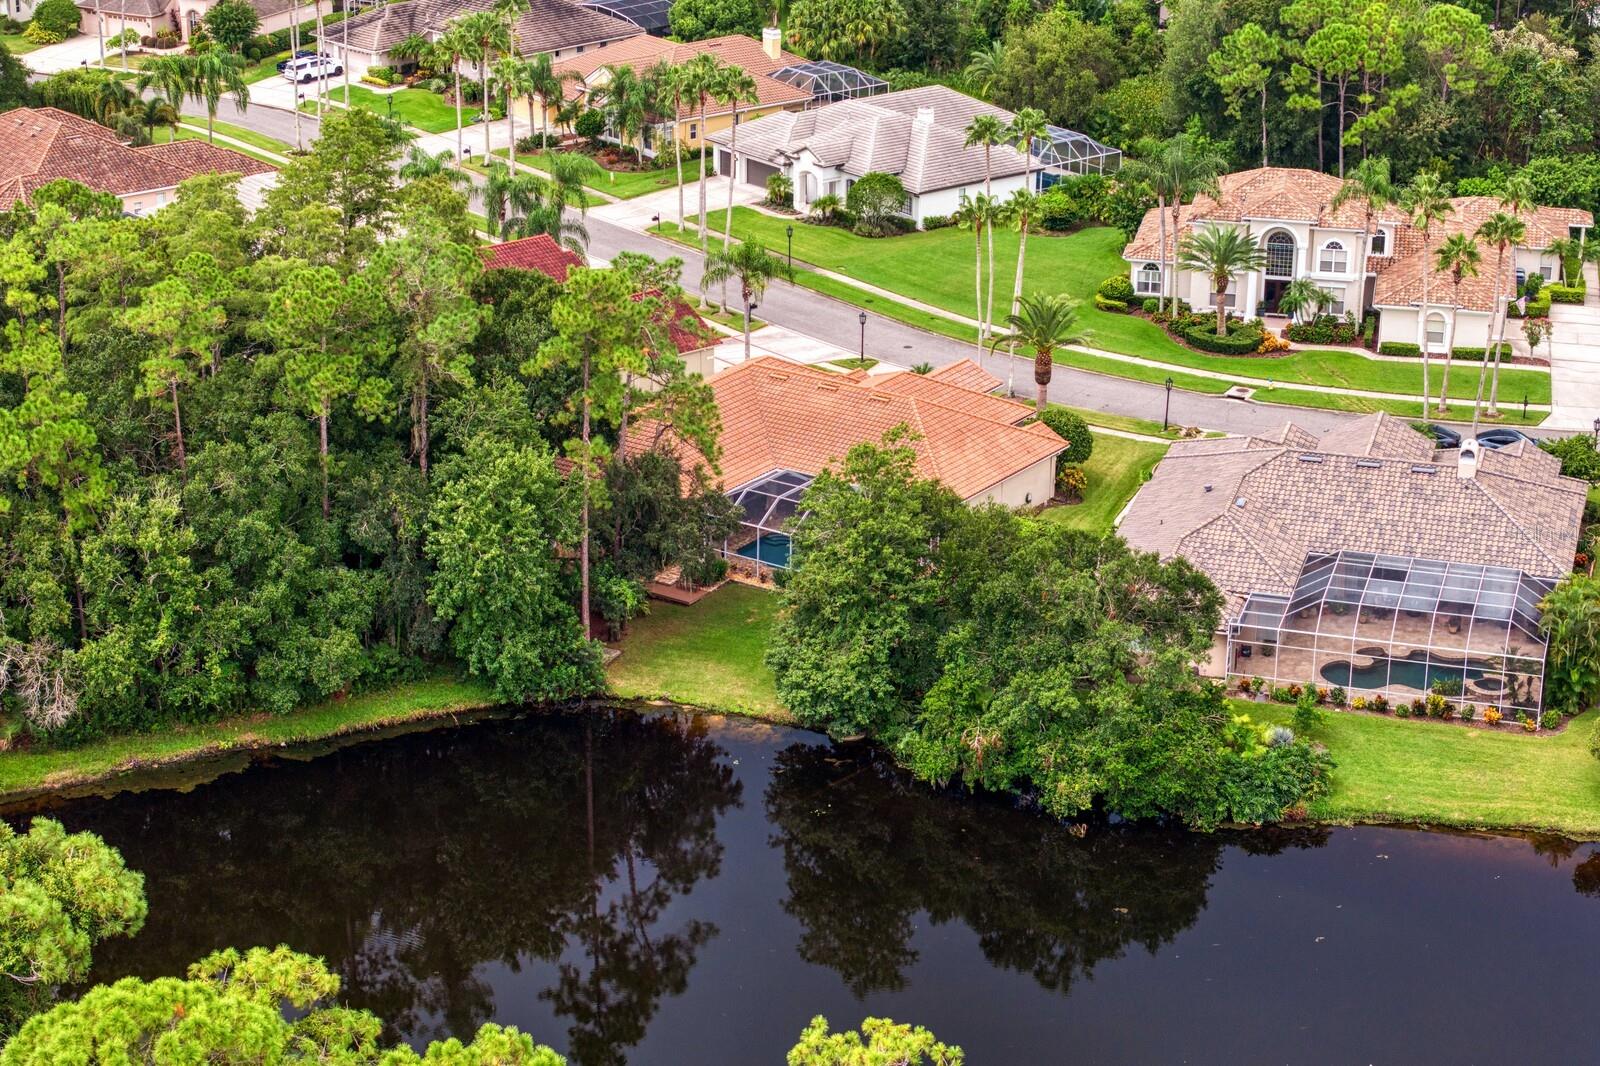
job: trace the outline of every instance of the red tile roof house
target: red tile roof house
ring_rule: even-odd
[[[1361,315],[1368,306],[1380,310],[1377,341],[1428,345],[1429,351],[1443,355],[1452,315],[1456,318],[1452,347],[1487,347],[1493,312],[1517,271],[1551,280],[1559,275],[1560,263],[1548,250],[1553,239],[1584,235],[1594,224],[1589,212],[1576,209],[1530,206],[1520,214],[1528,236],[1506,259],[1501,277],[1495,277],[1495,252],[1487,247],[1477,276],[1465,279],[1460,288],[1460,311],[1455,313],[1451,275],[1431,271],[1426,319],[1422,307],[1422,279],[1441,243],[1454,233],[1470,233],[1501,207],[1492,197],[1456,197],[1450,201],[1453,211],[1432,230],[1425,253],[1420,234],[1397,206],[1376,213],[1370,256],[1362,264],[1364,212],[1356,201],[1332,207],[1342,183],[1339,178],[1309,170],[1271,166],[1222,176],[1216,197],[1204,194],[1180,209],[1177,235],[1173,233],[1170,207],[1166,212],[1166,269],[1173,270],[1173,250],[1183,236],[1202,226],[1239,226],[1257,239],[1266,255],[1266,267],[1237,276],[1223,302],[1246,318],[1277,312],[1279,299],[1290,282],[1307,277],[1333,296],[1332,313]],[[1155,296],[1163,291],[1161,213],[1153,207],[1123,251],[1137,298]],[[1209,280],[1194,271],[1175,270],[1176,295],[1196,309],[1215,308]]]
[[[1001,384],[968,361],[922,376],[909,371],[866,377],[827,372],[771,356],[759,356],[718,373],[709,380],[722,419],[720,485],[745,511],[741,532],[723,545],[723,552],[733,565],[761,579],[788,563],[789,539],[784,525],[799,511],[799,498],[815,476],[857,444],[878,442],[890,430],[902,425],[912,430],[919,474],[939,480],[971,505],[993,502],[1015,508],[1043,504],[1053,496],[1056,459],[1068,443],[1042,424],[1017,425],[1033,413],[1029,406],[986,393]],[[632,452],[657,436],[643,425],[626,443]],[[680,457],[686,465],[704,460],[680,443]]]
[[[276,168],[241,153],[193,139],[134,148],[124,143],[114,131],[79,116],[49,107],[19,108],[0,114],[0,210],[28,200],[35,189],[54,180],[69,179],[120,198],[126,213],[137,216],[152,213],[173,200],[180,182],[201,173],[235,173],[245,176],[273,173]]]
[[[561,246],[547,234],[538,234],[530,237],[499,243],[482,250],[486,269],[516,269],[537,271],[559,282],[565,282],[571,269],[588,265],[582,256]],[[671,341],[683,359],[689,372],[709,377],[714,370],[713,355],[721,338],[688,304],[680,300],[674,304],[670,320],[665,323]]]

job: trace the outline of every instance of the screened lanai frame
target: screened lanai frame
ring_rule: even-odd
[[[1049,124],[1045,137],[1035,140],[1032,145],[1032,152],[1042,170],[1040,178],[1040,192],[1066,175],[1105,174],[1114,172],[1120,168],[1122,154],[1120,150],[1100,143],[1084,134]]]
[[[727,492],[727,496],[743,510],[740,529],[736,535],[723,541],[719,553],[732,564],[753,567],[758,578],[764,569],[787,569],[789,564],[788,522],[800,513],[799,499],[814,480],[814,476],[788,469],[779,469],[767,473]]]
[[[808,107],[868,96],[885,91],[889,83],[856,68],[825,60],[812,60],[774,70],[769,76],[777,80],[806,90],[811,96]]]
[[[1227,630],[1227,670],[1230,677],[1259,677],[1274,685],[1298,684],[1345,688],[1347,698],[1385,696],[1391,704],[1425,698],[1436,687],[1452,706],[1537,714],[1541,708],[1546,641],[1541,631],[1539,605],[1556,583],[1512,568],[1342,550],[1308,555],[1290,596],[1251,594]]]
[[[601,11],[633,23],[650,33],[666,33],[670,27],[670,11],[672,0],[581,0],[581,6]]]

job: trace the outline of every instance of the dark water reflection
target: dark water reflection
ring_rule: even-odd
[[[849,1024],[872,1012],[926,1023],[967,1049],[972,1063],[1589,1060],[1593,1048],[1574,1021],[1587,1015],[1600,929],[1600,856],[1591,844],[1371,829],[1201,836],[1149,829],[1094,827],[1084,834],[1002,805],[944,797],[912,785],[867,751],[830,748],[808,734],[703,718],[617,712],[493,722],[351,747],[311,762],[275,762],[192,789],[72,802],[52,814],[106,836],[147,879],[151,918],[138,939],[99,948],[97,978],[174,973],[216,946],[284,943],[325,957],[345,978],[347,1000],[386,1017],[394,1036],[417,1042],[471,1031],[488,1019],[520,1025],[582,1063],[775,1063],[813,1012]]]

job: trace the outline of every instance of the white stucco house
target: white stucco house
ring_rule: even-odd
[[[117,35],[125,29],[133,29],[142,37],[152,37],[164,30],[176,32],[182,41],[188,42],[206,14],[220,0],[77,0],[80,16],[79,33],[93,38],[100,32],[106,37]],[[297,20],[303,21],[316,17],[311,0],[249,0],[260,21],[257,33],[266,34],[285,29]],[[324,17],[334,11],[332,0],[319,0]]]
[[[781,112],[739,125],[736,146],[730,129],[713,133],[709,139],[717,148],[717,171],[762,188],[771,175],[784,172],[794,184],[794,207],[803,212],[822,195],[845,196],[853,182],[871,171],[899,176],[908,194],[904,213],[920,226],[925,217],[953,214],[968,195],[983,191],[985,169],[984,148],[965,146],[967,124],[977,115],[989,114],[1009,123],[1013,114],[943,86],[936,85],[832,103],[796,112]],[[1051,127],[1049,139],[1036,143],[1032,167],[1035,190],[1046,188],[1067,174],[1112,172],[1120,165],[1121,153],[1073,131]],[[991,193],[1001,198],[1023,187],[1028,166],[1023,154],[1011,146],[997,145],[990,152]]]
[[[1222,302],[1243,317],[1277,313],[1282,293],[1291,282],[1306,277],[1332,295],[1331,313],[1362,315],[1367,308],[1379,311],[1378,341],[1427,345],[1430,352],[1442,354],[1453,313],[1455,347],[1486,347],[1497,302],[1514,277],[1537,273],[1548,281],[1559,276],[1560,264],[1548,250],[1555,238],[1582,237],[1594,222],[1589,212],[1571,208],[1531,207],[1522,213],[1528,241],[1507,258],[1502,278],[1494,275],[1494,250],[1485,247],[1479,275],[1462,280],[1459,311],[1450,275],[1433,271],[1429,279],[1429,306],[1424,318],[1422,306],[1423,279],[1441,242],[1454,233],[1474,231],[1502,206],[1492,197],[1454,197],[1451,214],[1433,228],[1426,252],[1419,232],[1397,205],[1375,214],[1370,255],[1362,264],[1364,211],[1356,202],[1332,208],[1342,180],[1316,171],[1291,168],[1258,168],[1221,177],[1217,197],[1203,194],[1181,208],[1175,233],[1167,210],[1166,259],[1178,297],[1197,309],[1216,309],[1209,278],[1173,266],[1173,250],[1184,235],[1201,226],[1239,225],[1254,237],[1266,255],[1265,268],[1236,276]],[[1151,208],[1123,253],[1138,298],[1170,292],[1163,280],[1160,211]]]

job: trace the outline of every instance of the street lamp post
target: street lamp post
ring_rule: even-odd
[[[791,223],[786,226],[786,233],[788,241],[788,266],[792,276],[793,266],[792,244],[794,228]]]
[[[389,120],[393,122],[393,94],[391,93],[385,96],[387,107]]]
[[[860,325],[860,336],[859,361],[864,368],[865,358],[865,327],[868,320],[867,312],[859,312],[858,321]]]
[[[1600,445],[1600,418],[1596,418],[1593,425],[1594,431],[1594,437],[1597,445]]]
[[[1165,402],[1163,422],[1163,431],[1168,430],[1170,411],[1170,400],[1174,382],[1171,377],[1167,377],[1164,382],[1165,392]]]

